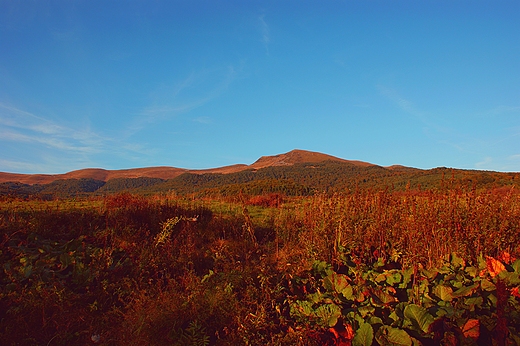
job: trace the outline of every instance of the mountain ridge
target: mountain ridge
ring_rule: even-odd
[[[239,164],[215,168],[194,170],[164,166],[115,170],[106,170],[98,168],[81,169],[63,174],[49,175],[36,174],[32,175],[0,173],[0,196],[49,199],[60,197],[68,197],[94,195],[104,195],[125,192],[146,194],[173,193],[181,195],[196,194],[203,196],[213,196],[262,195],[277,193],[288,196],[307,196],[319,192],[335,192],[354,191],[360,189],[389,189],[396,191],[442,189],[446,188],[469,189],[486,189],[500,193],[511,194],[520,183],[520,173],[505,173],[440,167],[426,170],[398,165],[385,167],[361,161],[351,161],[325,154],[296,149],[283,154],[261,157],[250,165]]]
[[[76,170],[61,174],[28,174],[0,172],[0,183],[12,182],[32,185],[37,184],[48,184],[57,180],[70,179],[93,179],[106,182],[111,179],[118,178],[158,178],[166,180],[175,178],[184,173],[202,174],[213,173],[227,174],[240,172],[250,169],[256,170],[269,167],[288,166],[304,163],[317,163],[325,161],[331,161],[349,163],[361,167],[377,166],[367,162],[352,160],[347,160],[330,155],[312,151],[298,149],[294,149],[286,153],[268,156],[263,156],[250,165],[244,164],[237,164],[213,168],[203,169],[190,169],[164,166],[111,170],[99,168],[87,168]]]

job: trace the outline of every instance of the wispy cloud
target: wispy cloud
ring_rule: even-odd
[[[206,116],[203,116],[195,118],[194,117],[193,121],[198,123],[205,124],[210,124],[212,123],[212,119],[210,117]]]
[[[86,129],[75,129],[58,124],[42,117],[37,116],[31,113],[12,106],[0,103],[0,138],[5,141],[31,143],[38,143],[51,148],[73,152],[86,153],[95,152],[97,148],[104,139]]]
[[[475,141],[456,129],[443,125],[439,123],[440,117],[436,116],[418,108],[412,101],[402,96],[397,90],[381,85],[376,85],[382,95],[393,103],[406,114],[412,117],[422,125],[422,131],[428,136],[434,139],[437,143],[451,146],[459,151],[463,151],[467,152],[472,151],[472,148]],[[471,145],[461,143],[461,139],[472,143]]]
[[[493,158],[488,156],[482,160],[476,163],[475,162],[475,167],[479,169],[487,169],[493,166],[494,162]]]
[[[14,148],[10,151],[4,151],[0,157],[0,169],[19,169],[32,172],[54,172],[62,167],[76,167],[91,162],[91,156],[104,151],[113,146],[114,140],[100,135],[90,130],[89,126],[81,126],[73,127],[60,124],[12,105],[0,103],[0,141],[4,146]],[[19,160],[15,159],[14,151],[18,151]]]
[[[269,45],[271,40],[270,39],[270,29],[268,24],[266,23],[265,18],[265,14],[261,14],[258,18],[261,36],[261,41],[264,46],[267,55],[269,55]]]
[[[411,116],[421,122],[427,132],[453,136],[453,128],[447,126],[442,124],[441,117],[418,108],[412,101],[404,97],[396,90],[382,85],[376,85],[381,94],[396,105],[400,109],[405,113]]]
[[[12,172],[45,172],[49,168],[45,165],[23,162],[19,161],[11,160],[0,159],[0,167],[2,167],[2,170]]]
[[[376,85],[381,94],[387,98],[395,104],[402,110],[407,113],[419,119],[424,122],[426,122],[426,118],[423,112],[419,111],[412,102],[408,100],[403,97],[394,89],[381,85]]]
[[[512,172],[520,172],[520,154],[511,155],[506,157],[502,156],[493,157],[489,156],[484,157],[481,161],[475,163],[475,168],[483,170],[505,171]]]
[[[224,94],[240,71],[240,67],[229,66],[221,69],[206,70],[190,74],[184,79],[168,87],[158,88],[151,96],[150,105],[134,112],[134,117],[121,124],[118,129],[111,132],[109,137],[100,132],[92,130],[89,123],[79,122],[73,117],[65,117],[64,113],[55,116],[68,119],[65,123],[28,111],[22,107],[0,101],[0,148],[0,171],[22,170],[28,173],[58,173],[62,171],[88,167],[93,165],[98,166],[106,161],[107,154],[135,162],[151,156],[157,151],[143,138],[134,135],[152,124],[170,120],[181,114],[185,114],[210,102]],[[209,117],[198,114],[184,119],[202,124],[210,124],[214,120]]]
[[[163,86],[152,92],[152,101],[150,105],[142,109],[127,127],[126,135],[130,136],[145,128],[148,124],[165,121],[203,106],[225,93],[237,75],[237,69],[233,66],[229,66],[224,69],[218,69],[207,71],[201,71],[197,73],[192,73],[184,79],[170,86]],[[209,118],[205,117],[199,117],[194,120],[203,123],[208,123]]]
[[[96,151],[92,147],[86,146],[75,145],[67,142],[58,138],[47,137],[34,135],[32,134],[28,135],[20,133],[20,132],[4,130],[0,130],[0,137],[5,141],[18,142],[31,143],[42,144],[48,147],[65,151],[81,153],[91,153]]]
[[[402,96],[394,89],[379,85],[377,87],[380,93],[406,114],[411,116],[422,124],[424,133],[440,144],[447,145],[464,155],[461,159],[467,161],[474,160],[473,167],[479,169],[488,169],[508,171],[517,171],[520,166],[520,155],[496,155],[503,151],[510,152],[518,147],[517,143],[520,136],[520,127],[517,119],[520,112],[520,106],[498,106],[487,111],[457,115],[452,119],[443,118],[437,114],[419,109],[412,101]]]
[[[489,114],[496,115],[513,113],[517,113],[520,112],[520,106],[509,106],[501,105],[489,111]]]

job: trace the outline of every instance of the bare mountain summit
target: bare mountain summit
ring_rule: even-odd
[[[346,162],[365,167],[373,164],[359,161],[352,161],[346,160],[333,156],[317,152],[296,149],[287,153],[271,156],[263,156],[249,167],[257,169],[273,166],[286,166],[301,163],[316,163],[326,161],[333,161]]]

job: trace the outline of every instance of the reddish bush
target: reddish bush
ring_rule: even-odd
[[[283,203],[284,199],[282,195],[277,193],[272,193],[268,195],[260,195],[251,197],[247,202],[248,206],[249,205],[268,207],[274,207],[278,208]]]

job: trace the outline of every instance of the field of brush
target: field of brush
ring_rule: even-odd
[[[203,198],[169,195],[144,196],[125,193],[100,197],[46,201],[5,198],[0,203],[0,338],[3,345],[437,345],[520,345],[520,197],[518,190],[464,190],[453,187],[420,191],[358,190],[341,194],[320,194],[304,197],[288,197],[280,194]]]

